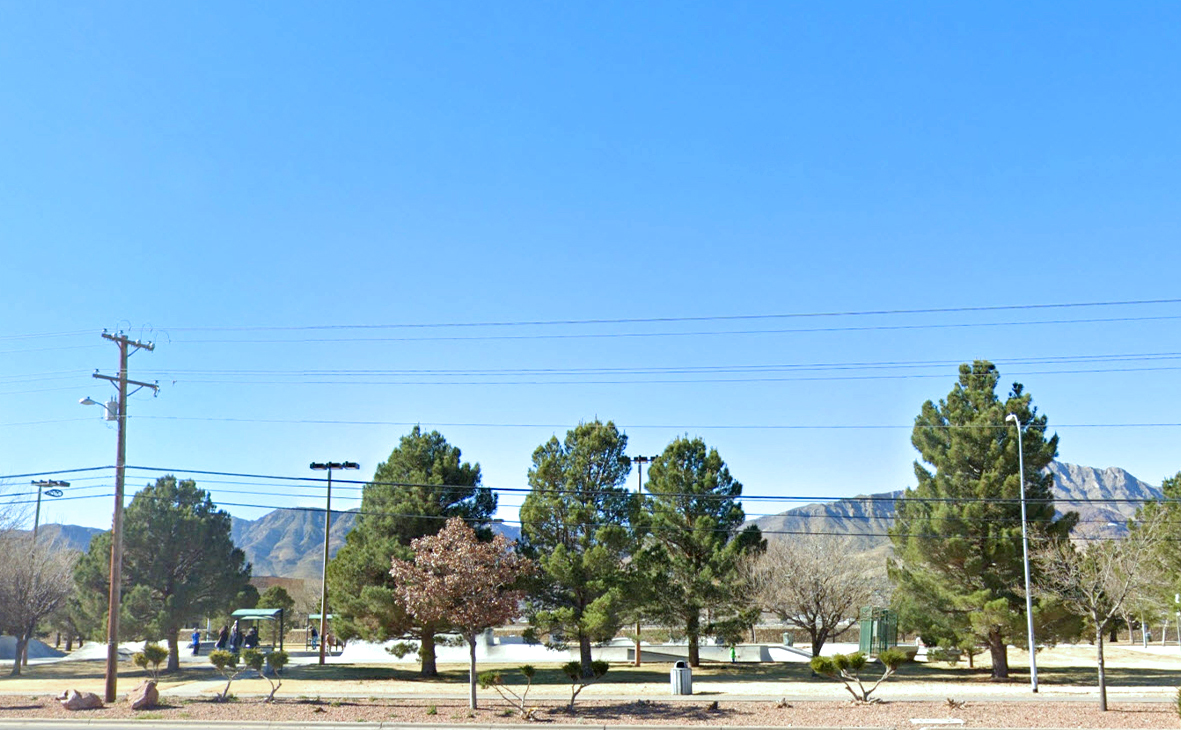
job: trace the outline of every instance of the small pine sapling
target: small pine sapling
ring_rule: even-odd
[[[843,682],[845,687],[853,696],[856,703],[869,703],[878,702],[877,698],[870,699],[870,695],[887,679],[893,675],[899,666],[908,660],[907,653],[897,649],[888,649],[878,654],[878,660],[884,667],[883,675],[867,690],[859,674],[869,662],[869,657],[859,652],[847,655],[837,654],[830,657],[813,657],[810,663],[812,670],[817,673]]]
[[[592,677],[582,677],[582,664],[578,661],[572,661],[562,666],[562,670],[571,681],[571,699],[568,708],[569,713],[574,714],[575,700],[580,692],[587,686],[596,682],[606,674],[610,665],[604,661],[591,661]]]
[[[153,642],[146,642],[142,652],[133,653],[132,660],[133,664],[149,673],[152,681],[157,682],[159,677],[160,665],[168,658],[169,650]]]
[[[516,709],[522,718],[526,720],[531,720],[538,707],[526,707],[527,696],[536,673],[536,668],[531,665],[524,665],[519,668],[520,673],[526,678],[525,686],[519,694],[510,686],[505,684],[502,672],[498,670],[485,671],[479,675],[479,682],[482,689],[493,688],[509,704]]]
[[[243,668],[239,666],[239,655],[223,650],[215,650],[210,653],[209,658],[210,662],[227,680],[227,684],[224,690],[218,697],[220,701],[226,701],[229,696],[229,690],[233,680],[240,674]]]

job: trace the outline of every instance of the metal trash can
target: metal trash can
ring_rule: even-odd
[[[691,669],[687,661],[677,660],[670,671],[670,678],[673,695],[692,695],[692,674]]]

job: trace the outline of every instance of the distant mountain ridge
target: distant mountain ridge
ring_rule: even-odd
[[[277,509],[256,520],[232,519],[231,535],[235,545],[242,549],[253,566],[253,574],[257,576],[279,576],[291,578],[319,578],[322,572],[324,535],[324,510],[307,509],[291,510]],[[355,512],[333,512],[329,544],[329,557],[334,556],[357,521]],[[492,528],[512,541],[520,538],[520,528],[510,525],[496,524]]]
[[[321,574],[324,534],[324,511],[312,509],[277,509],[255,520],[232,517],[231,533],[234,543],[244,551],[255,576],[277,576],[296,579],[318,579]],[[1048,469],[1054,476],[1054,496],[1058,512],[1079,511],[1081,520],[1075,534],[1089,536],[1116,536],[1125,533],[1124,521],[1133,516],[1141,500],[1160,498],[1160,488],[1145,483],[1121,468],[1098,469],[1054,461]],[[753,521],[772,539],[789,539],[798,534],[826,533],[849,536],[856,551],[889,550],[888,531],[895,517],[895,500],[902,494],[900,490],[800,506],[775,515],[764,516]],[[69,549],[85,551],[92,537],[103,530],[72,525],[42,524],[40,538],[53,540]],[[337,552],[357,520],[354,512],[333,513],[329,550],[330,557]],[[520,539],[520,527],[498,523],[493,528],[511,540]],[[1113,502],[1093,503],[1097,500],[1118,500]]]
[[[1047,469],[1054,477],[1053,493],[1057,512],[1077,511],[1081,520],[1074,534],[1081,536],[1118,536],[1126,533],[1125,521],[1135,515],[1140,500],[1160,498],[1161,490],[1136,478],[1125,470],[1113,467],[1103,470],[1055,461]],[[887,548],[890,543],[887,533],[895,518],[895,500],[904,492],[900,490],[837,500],[831,503],[811,504],[752,520],[771,538],[788,539],[799,533],[825,533],[849,536],[854,549],[867,551]],[[1091,500],[1117,500],[1097,504]]]

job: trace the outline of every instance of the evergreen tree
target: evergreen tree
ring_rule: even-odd
[[[420,622],[411,617],[397,599],[395,583],[390,573],[392,558],[411,559],[410,541],[440,532],[448,518],[461,517],[486,538],[491,536],[487,525],[496,508],[497,498],[488,488],[480,486],[480,466],[461,461],[461,451],[436,431],[425,433],[416,425],[376,470],[372,481],[363,488],[361,509],[345,543],[328,565],[330,610],[336,617],[337,634],[346,639],[356,636],[377,641],[408,635],[420,640],[421,676],[436,677],[435,635],[449,626],[436,621]]]
[[[1058,435],[1046,438],[1047,418],[1038,414],[1022,385],[1016,382],[1003,403],[995,393],[1000,376],[993,363],[978,361],[960,366],[958,382],[944,401],[924,403],[912,433],[912,442],[925,464],[915,461],[916,487],[908,490],[898,502],[896,522],[891,531],[896,557],[890,573],[896,584],[895,601],[903,625],[948,642],[959,643],[972,636],[990,649],[993,678],[1008,678],[1007,643],[1024,638],[1025,610],[1017,428],[1004,419],[1014,413],[1024,426],[1023,439],[1028,523],[1032,540],[1066,537],[1078,518],[1073,512],[1056,519],[1052,495],[1053,476],[1044,471],[1057,454]]]
[[[623,486],[631,467],[625,454],[627,439],[612,423],[595,420],[568,431],[563,442],[554,437],[536,449],[528,476],[531,489],[521,508],[522,550],[538,563],[539,570],[526,608],[533,634],[548,634],[550,645],[560,646],[573,639],[578,645],[583,676],[593,676],[591,644],[613,638],[622,621],[628,575],[625,563],[634,543],[632,526],[639,500]]]
[[[739,500],[743,487],[731,475],[720,455],[698,438],[676,438],[650,466],[647,487],[650,496],[645,501],[650,532],[641,564],[649,565],[654,583],[662,583],[662,598],[658,603],[664,621],[683,630],[689,642],[689,664],[699,666],[699,642],[702,635],[718,635],[732,641],[757,618],[758,610],[743,599],[746,593],[738,587],[741,580],[740,562],[743,556],[761,551],[766,546],[756,525],[741,529],[746,517]]]
[[[167,474],[135,495],[125,512],[123,528],[123,554],[120,632],[123,636],[165,640],[169,646],[168,671],[179,669],[178,634],[183,627],[192,625],[198,618],[234,608],[233,601],[248,588],[251,572],[243,552],[232,544],[230,514],[216,508],[208,494],[191,480],[179,480]],[[110,532],[95,535],[88,552],[79,559],[74,575],[80,610],[88,616],[82,625],[105,628],[109,578]]]

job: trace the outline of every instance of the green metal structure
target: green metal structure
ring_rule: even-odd
[[[860,631],[859,652],[873,657],[884,650],[897,645],[897,616],[895,612],[886,608],[866,606],[862,608],[860,615]]]

